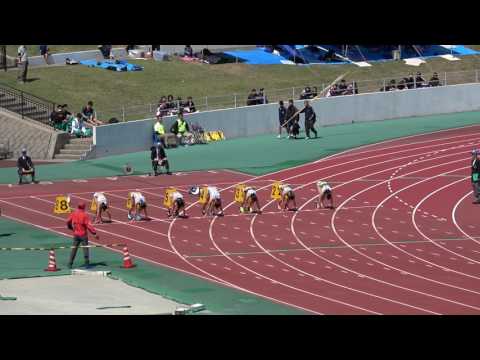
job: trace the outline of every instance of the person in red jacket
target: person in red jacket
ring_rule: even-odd
[[[69,229],[73,230],[73,247],[71,252],[69,261],[68,266],[71,270],[79,245],[88,246],[88,230],[98,241],[99,237],[95,228],[91,225],[89,217],[85,210],[86,205],[83,202],[78,205],[78,209],[74,212],[70,214],[67,220],[67,225]],[[88,248],[83,248],[85,262],[84,265],[85,267],[89,267],[89,252]]]

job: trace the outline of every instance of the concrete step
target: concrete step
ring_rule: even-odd
[[[79,150],[65,149],[61,149],[59,153],[59,154],[64,155],[82,155],[87,151],[83,150]]]
[[[57,159],[68,160],[80,160],[81,156],[80,155],[64,154],[58,154],[53,158]]]
[[[89,151],[90,149],[90,144],[71,144],[67,143],[66,145],[65,143],[64,149],[73,150],[78,150]]]
[[[93,139],[91,138],[73,138],[69,140],[70,144],[77,144],[75,145],[82,144],[91,144],[93,143]]]

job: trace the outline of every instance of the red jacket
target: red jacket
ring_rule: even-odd
[[[83,210],[77,210],[68,216],[67,225],[69,228],[73,228],[74,236],[82,237],[87,236],[87,229],[94,235],[96,235],[96,229],[91,225],[89,217]]]

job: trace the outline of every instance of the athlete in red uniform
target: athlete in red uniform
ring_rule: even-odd
[[[69,268],[72,268],[73,264],[79,245],[88,246],[88,231],[98,239],[100,239],[96,232],[96,229],[91,225],[89,217],[85,210],[86,205],[83,202],[78,205],[78,209],[68,216],[67,225],[69,229],[73,230],[73,247],[71,252],[70,259],[68,265]],[[83,248],[85,262],[84,266],[89,267],[89,252],[88,248]]]

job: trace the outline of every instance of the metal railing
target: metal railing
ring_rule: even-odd
[[[144,118],[155,117],[158,106],[157,102],[148,104],[132,105],[123,106],[120,108],[107,108],[97,109],[97,116],[104,121],[114,117],[121,121],[135,120]],[[247,102],[248,92],[241,94],[235,94],[219,96],[209,96],[192,98],[197,111],[203,111],[242,107],[247,106]],[[312,82],[303,86],[298,86],[280,89],[266,89],[264,92],[265,98],[268,103],[277,103],[281,100],[286,101],[290,99],[299,100],[302,92],[306,85],[312,89],[316,88],[316,92],[320,97],[331,96],[328,91],[330,84],[326,83],[316,84],[313,78]],[[356,87],[358,94],[362,94],[383,91],[392,91],[392,85],[391,81],[395,80],[395,90],[402,91],[397,86],[410,75],[408,73],[387,78],[357,81],[354,79],[345,78],[347,84],[352,84],[354,88]],[[465,70],[467,71],[449,72],[444,72],[438,73],[438,86],[472,83],[479,83],[479,70]],[[416,71],[412,71],[413,81],[404,91],[412,88],[427,87],[433,75],[433,72],[422,73],[425,84],[417,83],[416,76]],[[173,116],[181,105],[181,103],[175,99],[176,107],[172,112]]]
[[[0,83],[0,107],[16,113],[22,116],[22,118],[28,117],[28,118],[50,126],[50,114],[55,110],[55,103],[31,94]]]

